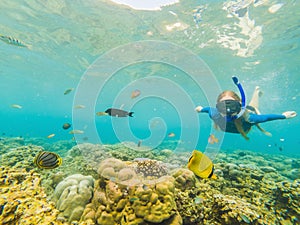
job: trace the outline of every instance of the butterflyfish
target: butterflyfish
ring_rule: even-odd
[[[61,165],[62,163],[62,158],[57,154],[52,152],[42,151],[35,157],[34,162],[37,167],[43,169],[53,169]]]
[[[108,109],[104,112],[111,116],[116,117],[125,117],[130,116],[128,117],[133,117],[133,113],[135,112],[128,112],[120,109],[110,108]]]
[[[214,171],[214,166],[211,160],[205,155],[202,152],[195,150],[192,153],[192,155],[189,160],[187,165],[188,169],[192,171],[197,176],[203,178],[211,178],[215,179],[217,178],[215,174],[213,173]]]

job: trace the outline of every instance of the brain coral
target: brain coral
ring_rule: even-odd
[[[60,215],[62,221],[65,218],[67,218],[69,222],[75,221],[79,221],[87,203],[89,203],[93,195],[93,189],[94,181],[91,176],[84,176],[80,174],[75,174],[66,178],[56,186],[53,199],[56,203],[56,208],[61,212]]]

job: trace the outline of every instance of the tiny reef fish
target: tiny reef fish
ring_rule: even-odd
[[[21,109],[23,107],[20,105],[16,104],[12,104],[11,107],[14,108]]]
[[[85,108],[85,105],[75,105],[74,108],[77,109],[81,109]]]
[[[62,128],[66,130],[70,128],[71,126],[71,124],[69,123],[64,123],[62,127]]]
[[[140,147],[142,143],[142,140],[139,140],[137,144],[137,147]]]
[[[0,40],[8,44],[21,47],[26,47],[28,46],[24,44],[24,43],[17,39],[9,36],[1,35],[0,36]]]
[[[55,136],[55,134],[53,133],[47,136],[48,139],[49,137],[49,139]]]
[[[168,134],[168,137],[175,137],[175,133],[171,132]]]
[[[62,163],[62,159],[58,154],[51,152],[43,151],[39,153],[38,154],[34,159],[34,163],[38,168],[47,169],[53,169],[61,165]]]
[[[96,114],[97,116],[101,116],[108,115],[108,113],[102,112],[97,112]]]
[[[104,112],[111,116],[116,117],[125,117],[130,116],[128,117],[133,117],[133,113],[135,112],[128,112],[120,109],[110,108],[108,109]]]
[[[217,178],[215,174],[213,173],[214,171],[214,166],[211,160],[205,155],[202,152],[195,150],[192,153],[192,155],[189,160],[188,163],[187,167],[196,175],[199,177],[204,178],[210,178],[215,179]]]
[[[132,90],[131,97],[132,99],[138,97],[141,93],[141,91],[137,89],[133,91]]]
[[[68,88],[70,89],[66,89],[64,93],[64,95],[66,95],[73,91],[75,89],[73,88]]]
[[[208,138],[208,143],[212,144],[220,142],[219,141],[219,139],[215,137],[215,135],[214,134],[210,134],[210,136]]]
[[[71,134],[82,134],[85,132],[81,130],[72,130],[68,133]]]

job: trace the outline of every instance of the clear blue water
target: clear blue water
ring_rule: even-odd
[[[142,139],[144,145],[158,146],[165,140],[180,140],[180,148],[190,152],[195,148],[203,150],[210,146],[207,141],[209,134],[214,133],[221,140],[220,144],[212,147],[228,150],[243,149],[278,154],[294,155],[299,156],[299,142],[300,122],[299,116],[290,120],[273,121],[261,125],[274,135],[268,138],[254,127],[249,135],[250,140],[246,141],[239,135],[214,131],[208,115],[195,113],[194,107],[198,105],[206,106],[212,104],[221,90],[228,89],[237,90],[231,79],[232,74],[238,76],[249,99],[255,86],[259,85],[264,93],[260,100],[260,109],[262,113],[281,113],[288,110],[296,110],[299,114],[300,85],[299,68],[300,54],[300,2],[295,0],[285,1],[242,1],[238,4],[230,1],[186,1],[166,7],[159,11],[139,11],[104,1],[52,1],[48,3],[41,1],[1,0],[0,5],[0,34],[13,37],[30,46],[26,49],[0,41],[0,87],[1,91],[0,118],[1,124],[0,131],[3,136],[46,137],[50,134],[57,134],[48,141],[69,140],[73,138],[69,131],[61,128],[64,122],[72,123],[74,129],[84,130],[84,134],[75,135],[77,142],[108,143],[116,143],[126,141],[137,142]],[[135,113],[133,118],[96,117],[95,113],[111,107],[121,108]],[[142,94],[131,100],[131,92],[138,88]],[[70,94],[64,96],[64,91],[69,88],[75,88]],[[82,104],[86,107],[82,109],[73,109],[77,104]],[[12,104],[22,105],[21,109],[11,107]],[[170,132],[176,133],[174,138],[167,137]],[[153,46],[149,45],[144,41],[152,41]],[[193,16],[199,16],[196,22]]]

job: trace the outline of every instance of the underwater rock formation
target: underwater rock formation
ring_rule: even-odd
[[[66,220],[70,222],[79,221],[87,203],[89,203],[93,195],[93,189],[94,181],[91,176],[84,176],[80,174],[75,174],[70,176],[69,176],[57,185],[54,192],[53,201],[56,202],[56,208],[61,212],[59,216],[62,221]]]

